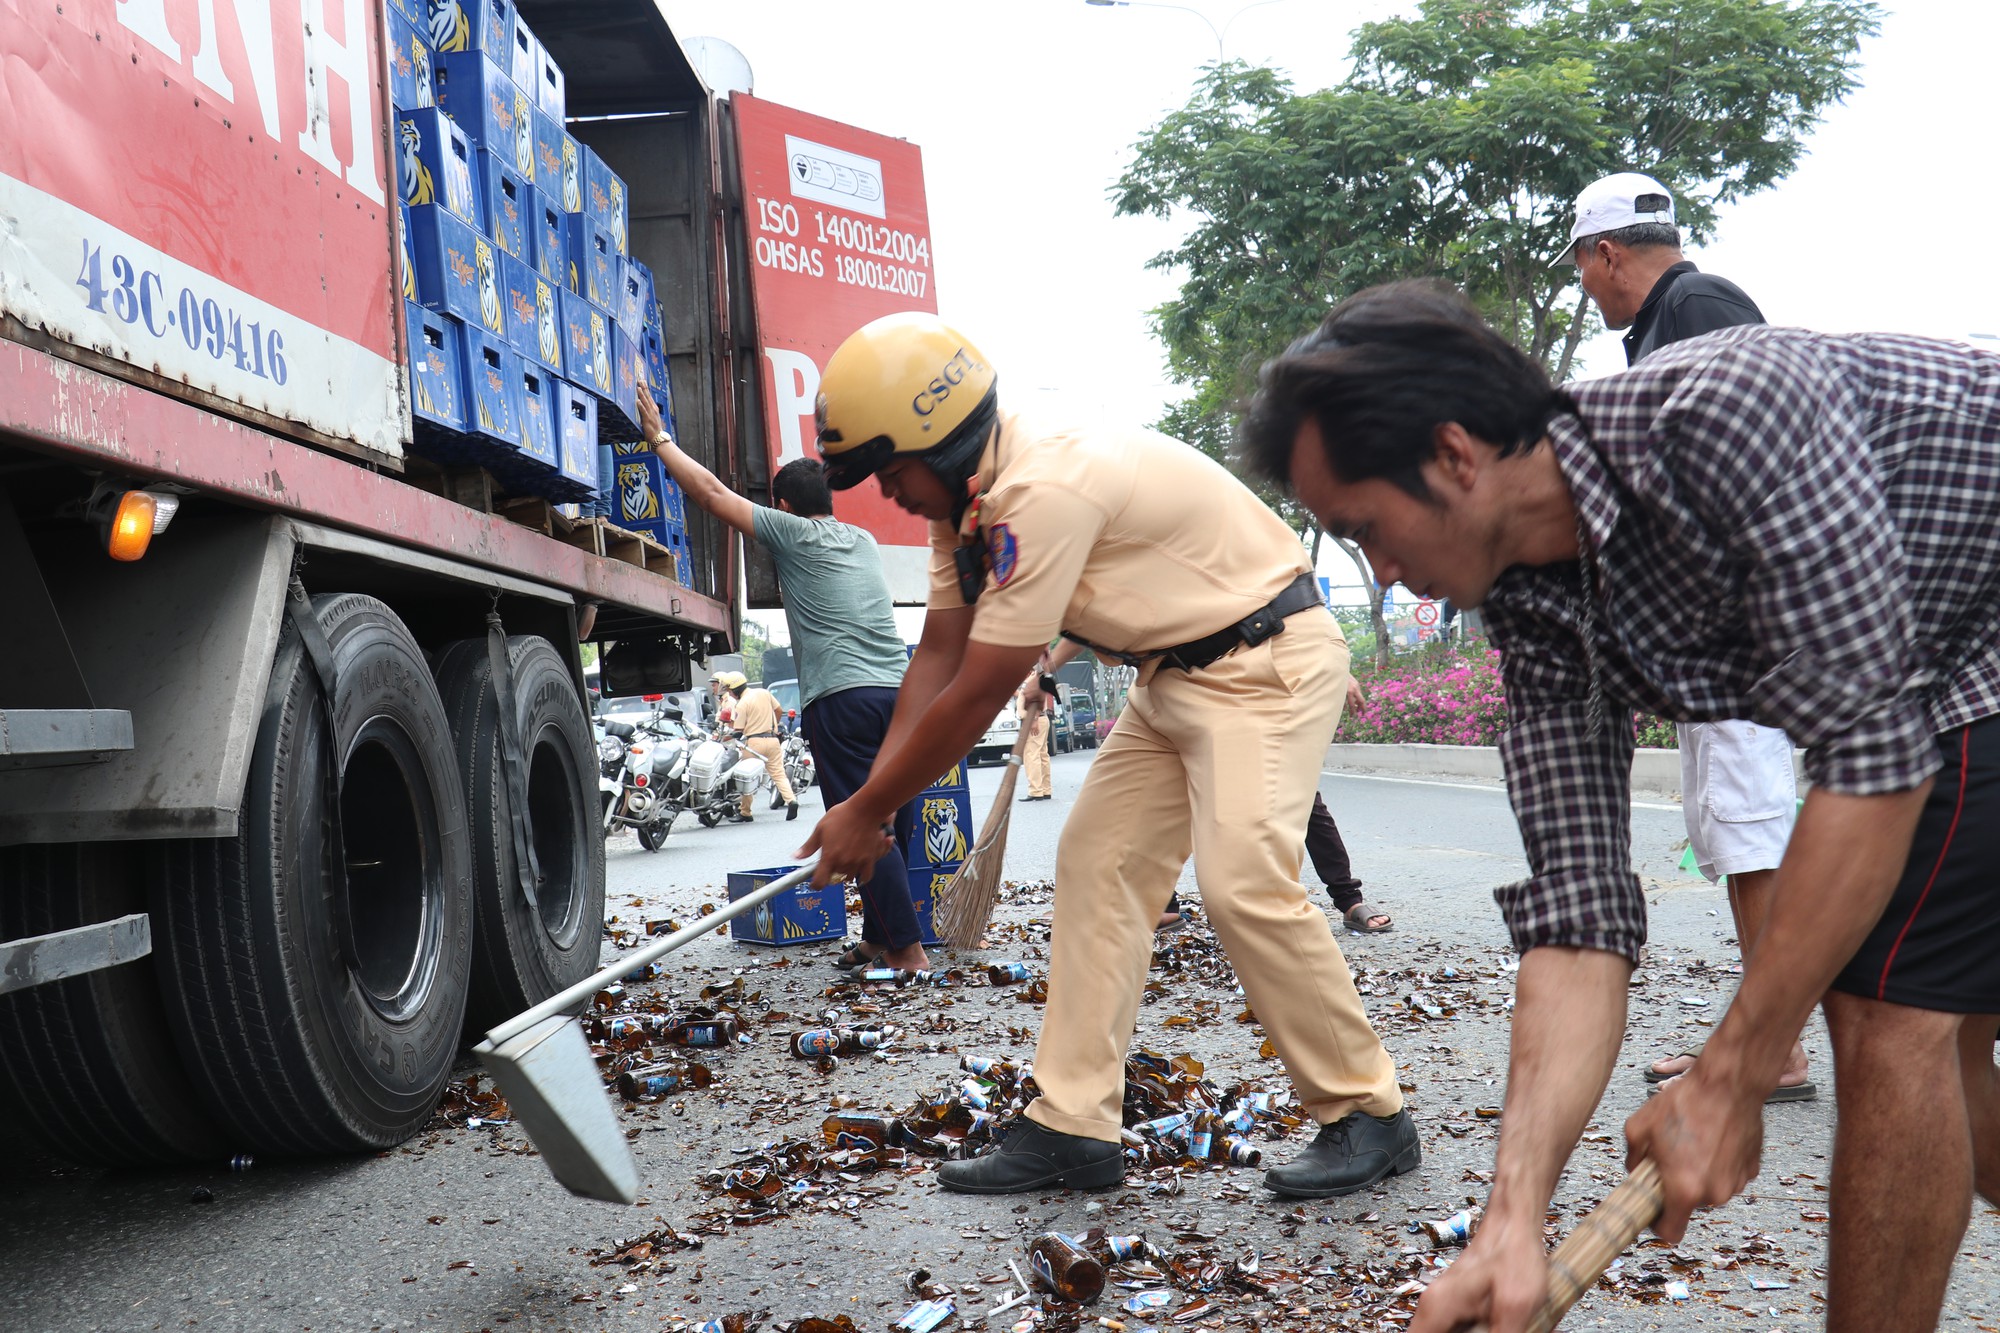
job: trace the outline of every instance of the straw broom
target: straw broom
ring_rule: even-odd
[[[1581,1295],[1597,1282],[1614,1258],[1633,1243],[1641,1231],[1656,1220],[1662,1208],[1662,1191],[1657,1168],[1650,1160],[1641,1162],[1617,1188],[1573,1230],[1549,1258],[1549,1299],[1528,1326],[1529,1333],[1550,1333]],[[1479,1325],[1473,1333],[1485,1333],[1485,1325]]]
[[[1034,724],[1043,711],[1038,707],[1025,716],[1014,746],[1009,754],[992,809],[973,846],[957,872],[933,899],[933,923],[942,941],[956,948],[975,948],[982,937],[998,899],[1015,786]]]

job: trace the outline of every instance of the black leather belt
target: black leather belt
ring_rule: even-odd
[[[1248,617],[1214,634],[1163,650],[1132,654],[1108,649],[1065,631],[1062,636],[1123,665],[1138,667],[1156,659],[1165,665],[1190,672],[1204,668],[1240,646],[1256,646],[1282,632],[1288,616],[1323,604],[1316,578],[1310,573],[1301,574],[1272,601]]]
[[[780,738],[781,733],[774,731],[765,731],[767,732],[745,734],[744,739],[775,738]]]

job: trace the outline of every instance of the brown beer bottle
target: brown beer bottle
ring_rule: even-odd
[[[1106,1280],[1105,1266],[1062,1233],[1050,1232],[1038,1237],[1029,1247],[1030,1267],[1036,1281],[1051,1293],[1065,1300],[1080,1304],[1094,1300],[1102,1293]]]

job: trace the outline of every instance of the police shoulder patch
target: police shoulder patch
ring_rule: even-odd
[[[987,538],[989,567],[996,587],[1005,587],[1018,570],[1018,542],[1007,523],[996,524],[989,532]]]

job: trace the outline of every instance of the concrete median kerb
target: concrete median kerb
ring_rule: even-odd
[[[1404,777],[1503,783],[1503,765],[1497,747],[1405,743],[1387,744],[1331,743],[1323,767],[1328,772],[1370,773]],[[1681,763],[1679,750],[1642,748],[1635,751],[1632,774],[1633,794],[1677,800],[1681,794]],[[1802,771],[1802,751],[1794,750],[1794,764],[1802,794],[1807,784]]]

